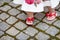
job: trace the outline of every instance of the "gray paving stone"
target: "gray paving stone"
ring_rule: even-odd
[[[6,33],[7,33],[13,36],[14,36],[18,33],[20,32],[17,30],[13,27],[6,31]]]
[[[4,0],[0,0],[2,2]]]
[[[19,6],[19,4],[15,4],[12,2],[9,3],[10,6],[15,7]]]
[[[30,37],[29,36],[25,34],[22,32],[15,37],[19,40],[26,40]]]
[[[0,1],[0,6],[1,6],[5,3],[3,1]]]
[[[0,30],[3,30],[4,31],[10,27],[10,25],[8,25],[8,24],[4,22],[0,22]]]
[[[39,21],[35,19],[33,25],[37,24]]]
[[[16,9],[14,8],[10,10],[7,12],[11,15],[15,15],[14,16],[20,13],[21,12]]]
[[[41,22],[42,23],[40,23],[35,27],[37,28],[44,31],[49,28],[49,25],[46,24]]]
[[[25,30],[24,31],[25,33],[31,36],[33,36],[37,33],[39,32],[35,29],[31,27],[29,27]]]
[[[0,1],[4,1],[2,0],[0,0]]]
[[[57,40],[55,39],[50,39],[53,40]]]
[[[20,30],[22,30],[26,28],[28,26],[22,22],[19,22],[14,25],[14,26]]]
[[[8,36],[2,36],[4,37],[0,38],[0,40],[13,40],[15,39],[11,37],[7,35]]]
[[[0,20],[1,23],[3,21],[1,20]]]
[[[54,36],[60,31],[58,29],[52,26],[46,30],[46,33],[51,34],[49,35]]]
[[[55,21],[58,19],[56,19],[50,21],[46,19],[46,17],[42,20],[45,22],[49,24],[51,24]]]
[[[34,39],[28,39],[31,40],[36,40]]]
[[[60,16],[60,12],[59,11],[55,11],[57,12],[57,16]]]
[[[59,18],[60,20],[60,17]]]
[[[0,10],[5,11],[9,11],[7,10],[11,9],[11,7],[7,5],[6,5],[2,7],[0,7]]]
[[[16,9],[21,10],[21,6]]]
[[[51,37],[41,32],[39,32],[36,36],[37,39],[40,40],[47,40]]]
[[[42,18],[46,15],[42,13],[38,13],[35,15],[35,19],[36,18],[40,20],[42,20]]]
[[[56,36],[56,37],[60,39],[60,34]]]
[[[5,33],[3,31],[0,31],[0,36],[1,36]]]
[[[16,22],[18,20],[14,17],[12,16],[6,20],[7,23],[12,24]]]
[[[4,0],[2,1],[8,3],[12,1],[13,0]]]
[[[57,10],[60,11],[60,8]]]
[[[1,10],[0,13],[1,15]]]
[[[4,20],[8,18],[9,16],[9,15],[5,13],[1,13],[0,15],[0,19]]]
[[[57,16],[60,16],[60,12],[56,11],[57,12]]]
[[[60,28],[60,20],[58,20],[55,22],[54,22],[53,26],[54,25]]]
[[[16,17],[22,20],[24,20],[28,17],[23,13],[21,14],[20,14]]]
[[[60,7],[60,3],[59,5],[54,9],[59,9]]]

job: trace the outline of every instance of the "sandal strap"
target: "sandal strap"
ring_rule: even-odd
[[[51,13],[47,13],[46,16],[49,17],[56,16],[56,12],[53,13],[49,12]]]
[[[30,21],[34,21],[34,17],[30,18],[28,17],[26,20],[30,22]]]

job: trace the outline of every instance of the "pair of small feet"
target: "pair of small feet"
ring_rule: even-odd
[[[52,20],[56,18],[57,14],[55,11],[53,12],[46,13],[46,19],[48,20]],[[31,25],[33,25],[34,19],[34,17],[27,17],[26,20],[26,24]]]

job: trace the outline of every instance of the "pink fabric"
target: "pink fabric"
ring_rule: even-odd
[[[34,3],[38,4],[42,1],[38,0],[26,0],[24,1],[28,4],[33,4]]]
[[[34,0],[26,0],[24,1],[28,4],[33,4],[34,2]]]

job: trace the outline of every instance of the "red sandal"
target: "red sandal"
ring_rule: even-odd
[[[30,18],[32,17],[28,17],[26,20],[26,24],[31,25],[33,24],[34,18],[35,17]]]
[[[56,18],[57,14],[56,12],[50,12],[46,14],[47,20],[52,20]]]

